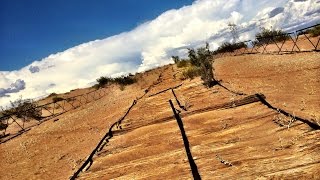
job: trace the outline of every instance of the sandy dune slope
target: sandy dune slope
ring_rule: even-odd
[[[107,88],[110,94],[99,100],[87,104],[57,117],[58,121],[50,120],[36,127],[24,134],[1,145],[1,157],[0,179],[68,179],[81,165],[113,123],[123,116],[134,100],[141,97],[120,124],[112,129],[113,136],[106,145],[94,156],[92,165],[87,171],[80,173],[79,179],[193,179],[179,128],[167,100],[173,100],[175,107],[180,111],[192,155],[202,179],[249,179],[294,178],[317,179],[320,166],[320,130],[315,130],[306,124],[291,117],[287,117],[263,104],[254,94],[262,93],[271,105],[282,109],[295,116],[305,119],[314,124],[320,123],[320,91],[320,53],[301,53],[288,55],[250,55],[219,58],[214,61],[215,75],[225,87],[217,86],[207,89],[201,83],[200,77],[190,80],[180,80],[181,70],[174,65],[165,66],[139,75],[138,83],[127,87],[122,91],[116,86]],[[187,111],[180,109],[170,87],[175,87],[174,91],[180,103]],[[241,96],[224,88],[243,93]]]

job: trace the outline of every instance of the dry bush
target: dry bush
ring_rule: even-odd
[[[113,78],[110,77],[106,77],[102,76],[96,80],[96,81],[99,83],[93,86],[97,89],[101,88],[110,83],[113,82]]]
[[[3,122],[3,119],[1,119],[0,124],[0,130],[3,130],[7,128],[9,126]]]
[[[42,113],[40,109],[37,109],[37,104],[31,100],[30,99],[22,100],[21,96],[20,99],[17,100],[13,102],[11,100],[11,108],[7,110],[4,111],[4,115],[13,115],[17,117],[18,118],[26,119],[30,118],[38,120],[42,119],[41,118]]]
[[[238,43],[232,43],[227,42],[223,43],[215,52],[214,50],[214,54],[220,53],[231,52],[232,52],[238,49],[245,48],[248,46],[246,44],[242,42]]]
[[[76,100],[76,97],[72,97],[65,99],[67,102],[71,102]]]
[[[52,100],[54,103],[64,100],[64,98],[56,96],[57,97],[53,97]]]
[[[125,90],[125,86],[124,85],[120,85],[120,87],[119,87],[121,91],[124,91]]]
[[[118,77],[117,77],[113,79],[113,82],[120,85],[120,86],[122,85],[124,86],[132,84],[136,82],[136,80],[133,75],[129,74],[128,76],[123,76],[125,75]]]
[[[201,47],[196,50],[192,49],[188,49],[188,56],[190,60],[190,64],[197,68],[192,69],[188,69],[185,73],[188,77],[194,77],[194,75],[201,75],[201,79],[205,82],[203,84],[208,87],[212,87],[213,85],[217,83],[217,82],[214,78],[213,70],[212,65],[213,61],[212,56],[213,53],[209,50],[209,45],[207,42],[205,47]]]
[[[54,97],[58,95],[56,93],[52,93],[47,97]]]
[[[290,38],[286,33],[281,30],[272,30],[264,28],[263,28],[261,32],[257,33],[255,36],[258,41],[259,42],[255,42],[261,45],[261,44],[265,44],[271,41],[270,40],[270,39],[274,39],[272,40],[276,42],[281,42],[286,40]]]
[[[273,118],[273,122],[277,124],[281,127],[285,126],[286,127],[289,129],[292,124],[296,121],[295,115],[294,115],[290,117],[286,116],[278,111],[277,116],[276,114]]]
[[[174,56],[170,57],[172,58],[175,64],[177,64],[180,60],[179,56]]]
[[[98,84],[96,84],[93,86],[92,86],[93,88],[98,89],[104,87],[109,84],[116,84],[120,85],[120,89],[124,89],[123,87],[127,85],[129,85],[137,82],[137,81],[134,75],[131,74],[127,75],[128,76],[123,75],[119,77],[114,78],[101,76],[101,77],[97,79]]]
[[[196,77],[200,76],[201,72],[201,69],[199,67],[193,66],[189,66],[189,67],[184,70],[183,70],[182,74],[184,79],[194,79]]]
[[[178,68],[181,68],[186,67],[190,64],[189,63],[188,61],[183,59],[184,60],[181,60],[176,63]]]
[[[306,32],[308,33],[312,36],[310,37],[316,37],[320,35],[320,25],[319,25],[315,27],[314,27]]]

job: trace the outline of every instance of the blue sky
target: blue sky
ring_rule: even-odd
[[[0,57],[1,61],[0,66],[0,71],[6,71],[17,70],[27,65],[36,60],[39,60],[51,54],[62,51],[85,42],[97,39],[102,39],[122,32],[131,30],[140,24],[153,19],[160,15],[161,13],[174,8],[179,8],[185,5],[190,5],[193,0],[89,0],[54,0],[50,1],[44,0],[0,0]]]

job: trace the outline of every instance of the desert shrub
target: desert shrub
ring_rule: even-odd
[[[22,100],[22,98],[19,99],[13,102],[11,100],[11,108],[7,110],[4,111],[4,115],[6,115],[8,114],[16,116],[17,118],[21,118],[25,119],[32,118],[37,120],[41,119],[41,117],[42,113],[40,109],[37,109],[37,104],[31,100],[30,99]]]
[[[265,44],[269,42],[270,42],[271,37],[275,42],[280,42],[289,39],[289,35],[288,35],[284,32],[281,30],[272,30],[264,28],[263,28],[261,32],[257,33],[255,36],[257,40],[258,40],[260,44]]]
[[[202,79],[204,83],[203,84],[208,87],[211,87],[217,83],[217,82],[214,78],[213,72],[212,63],[207,56],[206,59],[201,62],[201,72],[200,70],[201,79]]]
[[[8,126],[8,125],[1,121],[0,122],[0,130],[3,130],[7,128]]]
[[[182,59],[180,60],[179,56],[172,56],[172,58],[174,62],[177,66],[179,68],[185,67],[188,66],[188,60],[184,59]]]
[[[9,126],[4,122],[9,118],[7,117],[3,117],[6,116],[2,113],[4,112],[0,112],[0,130],[3,130],[7,128]],[[0,135],[1,137],[1,133]]]
[[[65,99],[67,102],[75,101],[76,99],[76,97],[72,97]]]
[[[3,112],[1,110],[0,112],[0,130],[3,130],[7,128],[7,124],[3,123],[7,120],[6,119],[4,116],[5,116]],[[0,136],[1,138],[1,133]],[[2,108],[1,106],[0,108]]]
[[[98,83],[99,88],[102,87],[103,87],[109,83],[113,82],[113,79],[109,77],[106,77],[102,76],[96,80]]]
[[[320,25],[316,26],[306,32],[309,33],[312,37],[316,37],[320,35]]]
[[[180,60],[180,61],[176,63],[178,68],[187,67],[189,63],[188,64],[188,60],[185,60],[184,59]]]
[[[189,66],[189,67],[185,69],[182,73],[184,79],[192,79],[198,76],[200,76],[201,72],[201,68],[194,66]]]
[[[64,100],[64,98],[56,96],[57,97],[53,97],[52,100],[54,103]]]
[[[52,93],[47,97],[54,97],[58,95],[56,93]]]
[[[176,63],[177,64],[180,60],[179,56],[172,56],[172,58],[175,64]]]
[[[199,67],[200,65],[200,60],[198,56],[197,55],[195,50],[191,48],[189,48],[188,51],[188,55],[191,65]]]
[[[211,61],[213,53],[209,50],[209,45],[207,42],[206,45],[207,46],[198,48],[196,51],[193,49],[189,49],[188,54],[189,52],[188,56],[190,59],[190,64],[194,66],[200,68],[200,72],[201,78],[204,82],[204,85],[208,86],[206,87],[210,87],[213,85],[217,82],[214,78],[213,70],[212,65],[212,61]],[[192,74],[191,71],[190,69],[190,73]]]
[[[215,52],[215,54],[218,53],[232,52],[238,49],[244,48],[247,47],[245,43],[242,42],[238,43],[232,43],[226,42],[222,44]]]
[[[120,85],[120,87],[119,87],[121,91],[125,90],[125,86],[124,85]]]
[[[176,56],[172,56],[172,57],[174,61],[177,65],[177,67],[186,67],[183,71],[182,75],[182,79],[193,79],[194,77],[201,76],[201,78],[204,82],[205,86],[210,87],[217,82],[214,78],[213,70],[212,65],[213,60],[212,57],[213,53],[209,49],[209,45],[207,42],[205,47],[201,47],[197,49],[196,50],[192,48],[188,48],[188,56],[189,60],[181,60]]]
[[[117,85],[124,86],[129,85],[134,83],[137,82],[137,81],[134,75],[130,74],[126,76],[124,75],[123,75],[119,77],[113,78],[109,77],[105,77],[101,76],[101,77],[97,79],[98,84],[96,84],[93,86],[92,87],[96,89],[98,89],[105,86],[105,85],[114,83],[115,84],[119,84]]]
[[[191,65],[195,66],[200,67],[202,62],[209,60],[212,56],[212,52],[209,49],[209,45],[207,42],[205,47],[201,47],[196,50],[195,50],[191,48],[188,49],[188,55]]]
[[[99,84],[95,84],[91,87],[95,89],[96,89],[96,90],[100,88],[100,85]]]
[[[224,43],[219,47],[218,48],[216,51],[217,53],[232,52],[233,52],[233,47],[231,43],[227,42]]]
[[[124,85],[124,86],[132,84],[136,82],[136,78],[135,80],[134,76],[130,75],[126,76],[122,75],[124,76],[117,77],[113,79],[113,82],[120,85]]]

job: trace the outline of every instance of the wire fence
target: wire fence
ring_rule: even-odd
[[[163,76],[163,72],[169,68],[167,68],[160,72],[158,77],[156,81],[154,82],[145,90],[143,95],[139,97],[138,97],[134,100],[133,101],[131,105],[126,111],[124,115],[118,120],[111,125],[105,134],[87,158],[86,159],[79,168],[70,178],[71,180],[75,180],[79,175],[81,172],[86,171],[90,168],[93,163],[93,158],[98,152],[102,150],[104,146],[106,146],[110,139],[113,137],[116,130],[122,129],[121,126],[122,121],[124,120],[132,109],[137,103],[139,101],[149,93],[152,88],[159,84],[163,81],[162,76]]]
[[[49,120],[57,116],[79,107],[86,104],[97,100],[101,98],[107,94],[107,91],[104,87],[99,89],[95,90],[89,92],[74,96],[66,98],[62,98],[57,101],[53,101],[42,105],[36,105],[36,107],[31,107],[19,112],[19,114],[16,113],[6,114],[0,117],[1,127],[0,135],[1,139],[0,138],[0,143],[3,143],[13,138],[18,136],[27,131],[34,126],[38,125],[45,121]],[[29,117],[26,115],[30,112],[38,112],[39,117],[35,118]]]
[[[255,40],[249,40],[241,42],[236,43],[231,47],[227,49],[223,52],[219,52],[217,51],[214,53],[216,57],[233,56],[248,54],[283,54],[290,53],[305,52],[320,51],[320,44],[319,46],[320,39],[320,35],[311,33],[312,29],[320,28],[320,23],[312,26],[294,31],[289,33],[283,33],[279,35],[256,38]]]
[[[99,89],[82,94],[41,105],[23,111],[22,114],[26,114],[30,111],[36,110],[42,115],[36,124],[28,123],[28,117],[24,116],[20,118],[15,114],[7,114],[0,117],[0,122],[2,122],[4,128],[0,132],[0,143],[3,143],[28,131],[34,126],[38,125],[43,122],[51,119],[59,115],[82,106],[86,104],[97,100],[103,97],[107,94],[107,90],[104,88]],[[246,44],[240,48],[233,49],[227,52],[219,53],[215,55],[220,57],[234,55],[254,54],[258,53],[265,54],[278,54],[300,52],[305,52],[320,51],[319,43],[320,39],[320,36],[312,37],[309,32],[310,29],[320,26],[319,24],[312,26],[282,35],[259,38],[252,40],[241,42],[238,44]],[[82,165],[73,175],[70,179],[75,179],[85,169],[89,168],[93,161],[93,157],[104,145],[112,136],[112,128],[120,124],[123,119],[127,116],[130,111],[137,102],[135,99],[132,104],[128,109],[124,116],[112,125],[93,151]],[[156,95],[166,91],[171,90],[181,109],[181,106],[172,87],[155,94]],[[152,87],[151,85],[142,97],[138,99],[138,100],[145,96]],[[158,77],[161,78],[162,72]],[[180,87],[181,85],[176,86]]]

